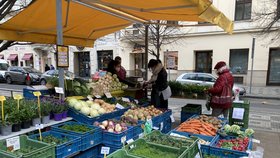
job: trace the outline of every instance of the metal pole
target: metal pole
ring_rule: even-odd
[[[146,70],[145,76],[145,80],[148,80],[148,64],[147,66],[148,62],[148,33],[149,25],[145,25],[145,72]]]
[[[251,66],[251,70],[250,83],[250,87],[249,92],[251,95],[252,89],[252,84],[253,72],[254,58],[255,44],[255,38],[253,38],[252,44],[252,48],[251,61],[252,61]]]
[[[56,19],[57,35],[57,45],[63,45],[63,37],[62,16],[62,1],[60,0],[56,0]],[[64,69],[62,68],[58,68],[59,70],[59,87],[63,88],[64,91],[65,91],[64,88]],[[65,97],[65,92],[61,95],[61,99],[63,99],[63,101]]]

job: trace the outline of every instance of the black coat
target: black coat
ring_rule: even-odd
[[[163,69],[158,73],[157,79],[154,83],[152,87],[152,88],[158,92],[161,91],[165,90],[168,86],[167,77],[167,70],[166,72],[165,68],[161,68]]]

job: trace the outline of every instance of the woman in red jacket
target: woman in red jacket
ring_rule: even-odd
[[[212,116],[216,116],[217,117],[222,114],[223,114],[224,118],[226,118],[228,117],[229,107],[230,109],[232,105],[232,101],[228,101],[225,103],[220,103],[218,104],[217,102],[213,101],[213,97],[223,97],[232,96],[232,88],[234,83],[234,79],[224,61],[219,61],[214,68],[218,76],[219,76],[214,85],[213,88],[209,89],[208,91],[212,96],[212,98],[210,102],[210,105],[212,109]],[[223,93],[225,86],[228,86],[229,91],[228,92],[227,96],[222,96],[226,94]]]

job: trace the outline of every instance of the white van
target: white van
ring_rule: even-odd
[[[0,81],[5,81],[5,73],[7,70],[9,66],[8,62],[2,59],[0,59]]]

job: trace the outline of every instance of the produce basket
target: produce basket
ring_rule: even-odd
[[[143,157],[145,157],[145,154],[149,156],[149,157],[158,158],[166,157],[171,158],[183,158],[187,157],[187,151],[186,153],[187,148],[183,147],[180,149],[163,145],[147,142],[143,139],[138,139],[138,140],[132,143],[125,146],[124,150],[126,150],[129,156],[134,156],[138,158]]]
[[[172,110],[168,109],[168,110],[157,116],[152,118],[153,126],[155,127],[159,127],[161,123],[164,123],[164,121],[168,120],[172,114]]]
[[[218,143],[221,139],[227,139],[225,140],[231,139],[235,139],[238,137],[229,136],[225,137],[220,136],[216,137],[215,136],[215,140],[214,138],[212,145],[211,143],[210,152],[209,154],[211,155],[215,155],[219,157],[236,158],[242,157],[245,156],[245,157],[248,156],[248,153],[244,151],[240,151],[229,149],[216,147]],[[247,149],[251,150],[253,145],[252,140],[250,137],[249,142]]]
[[[99,145],[94,147],[93,147],[89,149],[87,149],[87,150],[80,153],[79,154],[79,155],[73,157],[76,158],[98,158],[99,156],[99,150],[100,146]]]
[[[56,158],[64,158],[68,156],[72,155],[80,151],[81,142],[81,138],[79,137],[67,134],[53,131],[47,131],[49,132],[44,132],[42,133],[43,141],[46,136],[51,136],[57,138],[55,139],[59,139],[64,142],[64,143],[56,145]],[[29,138],[33,139],[36,141],[42,142],[40,141],[39,140],[39,134],[36,134],[34,135],[29,136]],[[48,141],[52,141],[54,140],[50,140]],[[53,144],[52,142],[51,144]],[[64,140],[65,139],[67,140]]]
[[[81,137],[81,151],[84,151],[90,148],[100,144],[102,141],[102,132],[101,128],[89,125],[76,122],[72,121],[68,121],[70,122],[67,122],[52,126],[51,129],[54,131],[56,131],[69,134],[76,136]],[[62,129],[63,125],[65,128],[65,125],[69,127],[77,126],[81,125],[85,127],[85,126],[90,129],[86,132],[81,132],[75,131],[64,129]]]
[[[26,136],[20,136],[20,149],[12,153],[13,152],[9,152],[6,144],[6,140],[1,140],[0,143],[0,157],[3,158],[55,158],[55,146],[46,143],[35,141],[31,139],[30,139]]]
[[[105,145],[119,147],[121,148],[123,146],[122,139],[126,140],[125,141],[125,142],[130,139],[133,139],[134,137],[134,132],[133,134],[134,127],[132,126],[128,126],[128,129],[120,133],[113,133],[105,131],[103,131],[103,144]]]
[[[244,103],[235,103],[233,102],[231,109],[230,107],[229,116],[229,124],[231,125],[235,124],[241,126],[241,127],[246,129],[247,128],[248,128],[249,117],[250,103],[249,101],[244,101]],[[234,108],[244,108],[244,112],[243,119],[240,119],[232,118],[233,116],[233,112]]]
[[[96,122],[101,122],[105,120],[110,119],[123,115],[124,113],[127,109],[123,110],[117,110],[111,113],[107,113],[99,116],[97,117],[90,117],[86,116],[78,111],[72,108],[69,108],[68,112],[68,116],[72,117],[75,120],[79,122],[80,122],[91,125],[95,122],[98,121]]]
[[[101,148],[104,147],[109,147],[110,149],[108,156],[109,155],[110,155],[116,151],[121,149],[124,147],[122,146],[120,147],[119,145],[119,147],[107,145],[102,144],[104,145],[100,145],[99,148],[99,152],[98,150],[99,156],[97,157],[102,158],[104,158],[104,154],[101,154]],[[122,158],[121,156],[120,158]]]
[[[202,105],[198,104],[189,104],[185,105],[185,106],[181,108],[181,122],[184,122],[185,121],[194,115],[200,115],[202,112]]]
[[[119,150],[118,150],[114,152],[108,156],[106,157],[109,158],[135,158],[135,156],[128,155],[126,151],[121,149]]]

